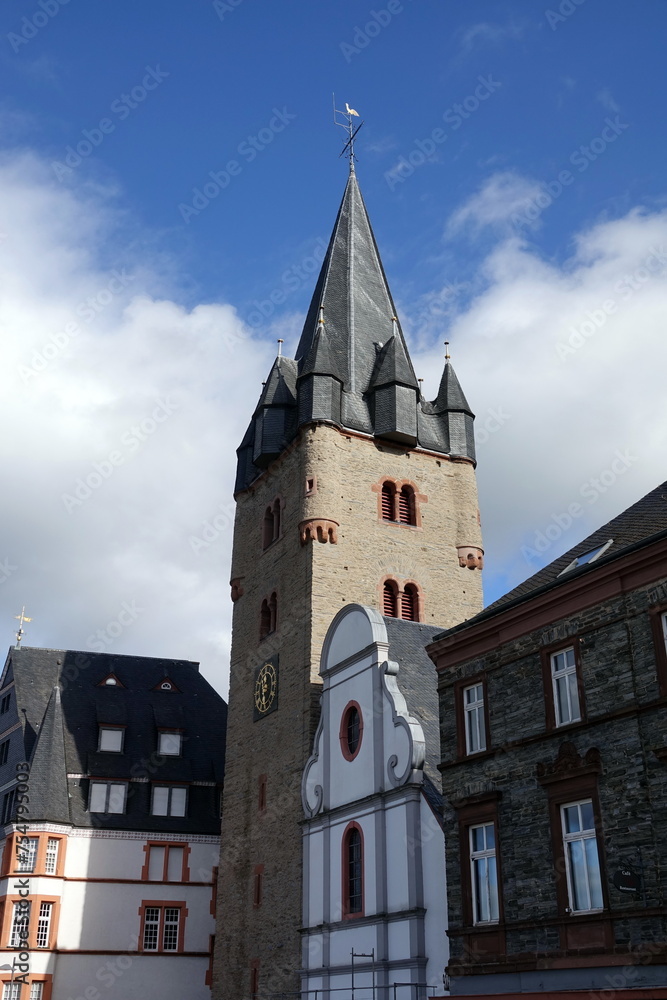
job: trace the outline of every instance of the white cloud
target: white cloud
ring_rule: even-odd
[[[620,112],[621,108],[620,107],[613,97],[609,88],[604,88],[597,93],[596,98],[601,105],[608,111],[613,112]]]
[[[539,182],[510,170],[496,173],[486,180],[468,200],[452,214],[447,225],[447,235],[452,236],[466,228],[475,234],[485,227],[505,229],[515,216],[524,214],[526,209],[534,203],[542,188]]]
[[[667,211],[651,212],[637,208],[617,220],[601,222],[575,235],[573,256],[561,265],[543,259],[536,250],[510,238],[500,240],[484,262],[480,273],[486,287],[464,308],[450,295],[449,306],[459,305],[448,332],[455,368],[477,417],[476,426],[481,438],[478,473],[487,555],[486,580],[495,577],[495,597],[531,574],[667,478],[664,373],[667,366],[667,341],[663,335],[667,310]],[[537,559],[525,550],[536,547],[537,535],[567,512],[572,503],[582,508],[570,525]],[[415,367],[421,372],[434,372],[424,392],[431,399],[435,393],[442,348],[415,355]],[[598,488],[589,484],[612,467],[618,449],[632,458],[611,484],[606,473]],[[434,292],[433,327],[437,327],[442,295]]]
[[[24,643],[58,648],[97,649],[200,660],[207,677],[223,691],[228,666],[229,576],[235,451],[271,361],[272,346],[254,339],[229,304],[202,304],[189,311],[159,291],[170,281],[162,266],[122,249],[124,234],[130,247],[125,219],[108,198],[55,185],[46,167],[27,155],[0,163],[0,217],[5,235],[0,251],[2,261],[0,403],[5,431],[0,442],[0,457],[5,473],[0,509],[4,530],[0,557],[10,569],[0,573],[6,640],[11,641],[12,616],[24,605],[33,618]],[[124,604],[133,608],[118,636],[100,637],[97,630],[118,632],[118,617]],[[213,542],[203,547],[191,544],[208,521]]]
[[[503,25],[487,22],[481,22],[470,26],[461,32],[460,45],[462,55],[467,57],[475,48],[487,45],[498,45],[508,39],[515,39],[522,36],[525,26],[513,22]]]

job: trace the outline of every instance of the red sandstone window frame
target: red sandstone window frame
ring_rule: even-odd
[[[282,514],[284,503],[282,498],[279,494],[266,508],[263,516],[261,529],[262,551],[266,551],[270,547],[282,536]]]
[[[550,731],[565,731],[571,727],[579,725],[585,722],[587,718],[585,692],[582,671],[580,649],[580,642],[578,637],[572,637],[542,648],[540,654],[542,672],[546,728]],[[557,725],[553,685],[552,662],[552,656],[571,648],[574,650],[575,665],[579,703],[580,719]]]
[[[173,955],[182,953],[184,949],[185,925],[188,912],[185,900],[142,900],[138,912],[140,919],[140,928],[138,944],[138,952],[145,954],[158,954]],[[174,908],[180,911],[178,926],[177,949],[164,949],[165,910],[169,908]],[[144,936],[146,921],[146,912],[147,908],[156,908],[160,910],[158,929],[158,947],[154,949],[145,949],[144,944]]]
[[[141,880],[155,884],[165,883],[171,885],[190,882],[189,856],[192,848],[186,841],[171,841],[149,840],[143,847],[145,858],[141,873]],[[149,879],[149,873],[151,848],[165,848],[165,855],[163,865],[163,879]],[[180,879],[170,881],[167,877],[168,873],[169,853],[170,848],[178,848],[183,849],[182,870]]]
[[[457,756],[459,760],[477,758],[490,751],[492,747],[489,706],[487,673],[478,673],[472,676],[463,678],[454,683],[454,691],[456,722],[457,748]],[[483,705],[485,732],[485,748],[477,751],[469,752],[467,747],[466,724],[466,715],[464,702],[466,689],[481,684],[483,689]]]
[[[398,619],[419,622],[424,621],[423,598],[423,593],[419,584],[413,579],[401,581],[391,574],[381,579],[378,589],[378,597],[381,613],[386,617],[394,617]],[[403,599],[408,587],[412,591],[414,618],[403,618]],[[385,590],[388,586],[392,588],[396,614],[388,614],[385,598]]]
[[[67,842],[67,836],[41,831],[35,833],[31,831],[28,836],[39,840],[36,854],[34,870],[28,874],[32,876],[55,877],[62,877],[64,873],[65,857]],[[2,874],[6,875],[12,872],[19,874],[19,863],[20,843],[23,837],[16,831],[7,838],[5,845],[5,853],[2,863]],[[46,857],[49,840],[58,840],[58,849],[55,872],[46,872]]]
[[[29,974],[23,985],[28,987],[27,993],[22,990],[20,996],[26,1000],[31,996],[33,984],[41,983],[43,986],[41,1000],[51,1000],[52,994],[53,978],[52,974],[40,973],[31,975]],[[0,973],[0,997],[4,996],[5,987],[11,984],[11,975]],[[15,979],[13,984],[18,985]]]
[[[274,590],[269,597],[263,599],[260,608],[260,633],[259,637],[261,641],[276,631],[278,626],[277,615],[277,592]]]
[[[254,866],[253,873],[253,909],[257,909],[261,908],[263,900],[264,865],[263,863]]]
[[[422,528],[421,505],[428,501],[427,496],[421,493],[414,481],[397,479],[384,475],[380,481],[372,484],[371,488],[377,495],[377,502],[378,520],[384,524],[397,526],[403,528]],[[409,494],[409,521],[402,520],[401,503],[402,493]],[[391,517],[385,516],[391,506]]]
[[[61,897],[41,894],[32,894],[25,899],[31,903],[29,918],[28,949],[43,952],[53,951],[56,946],[61,904]],[[15,950],[11,943],[14,920],[14,904],[22,902],[22,898],[16,895],[7,895],[4,899],[4,904],[1,920],[0,941],[7,942],[2,946],[7,949]],[[37,946],[38,922],[41,903],[51,903],[47,944],[41,947]]]
[[[353,920],[365,916],[365,862],[364,833],[362,828],[357,822],[353,821],[346,826],[341,839],[341,862],[342,892],[341,896],[343,920]],[[349,850],[349,843],[353,831],[358,831],[360,838],[360,857],[361,905],[359,910],[351,911],[350,892],[350,867],[348,854]]]
[[[341,716],[341,720],[339,732],[339,739],[341,751],[344,758],[348,761],[354,760],[359,754],[363,740],[363,733],[364,727],[362,710],[358,702],[351,700],[346,705]],[[353,710],[357,710],[359,721],[359,736],[357,745],[355,750],[351,751],[349,747],[348,734],[349,716]]]
[[[656,664],[656,671],[660,694],[664,698],[667,694],[667,603],[662,603],[649,610],[650,622],[653,635]]]
[[[501,950],[504,951],[504,901],[501,847],[499,833],[498,808],[500,793],[490,792],[476,798],[472,801],[466,801],[458,807],[458,816],[462,909],[462,922],[466,930],[479,931],[489,928],[500,931]],[[470,837],[471,827],[493,823],[494,830],[498,901],[498,921],[474,924],[473,887],[471,866]]]
[[[561,917],[599,915],[609,911],[608,882],[605,859],[604,840],[599,803],[598,786],[598,772],[571,775],[566,773],[541,780],[547,794],[557,906]],[[561,806],[583,801],[592,800],[603,898],[603,910],[571,911],[561,812]]]

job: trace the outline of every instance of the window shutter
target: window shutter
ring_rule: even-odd
[[[401,616],[404,620],[417,621],[417,596],[413,587],[407,586],[401,596]]]
[[[414,524],[414,518],[413,513],[414,507],[412,490],[408,487],[402,487],[399,497],[399,522],[403,524]]]
[[[394,486],[390,483],[384,483],[382,487],[381,503],[382,507],[382,519],[387,520],[394,520]]]
[[[383,592],[383,615],[391,617],[397,617],[397,603],[395,591],[391,583],[387,581],[384,585]]]

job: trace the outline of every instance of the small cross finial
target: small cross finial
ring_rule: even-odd
[[[446,348],[445,359],[446,361],[450,360],[449,347],[449,341],[445,341],[444,343]]]
[[[281,338],[277,340],[278,346],[278,357],[282,357],[282,346],[284,342]]]
[[[332,95],[333,99],[333,120],[335,124],[345,129],[348,135],[344,147],[339,156],[347,155],[350,163],[350,173],[354,172],[354,161],[356,157],[354,150],[354,141],[357,134],[364,123],[363,121],[356,125],[352,119],[359,117],[359,113],[355,110],[346,102],[344,111],[337,110],[335,104],[335,95]],[[342,122],[337,119],[337,115],[342,117],[346,120]]]
[[[24,634],[23,624],[28,622],[32,622],[32,618],[26,616],[25,611],[25,606],[23,606],[20,615],[14,615],[15,619],[19,620],[19,627],[16,633],[17,641],[17,647],[19,647]]]

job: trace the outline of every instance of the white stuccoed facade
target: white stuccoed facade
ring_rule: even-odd
[[[375,957],[354,957],[354,1000],[370,1000],[374,978],[376,1000],[411,1000],[443,993],[443,975],[449,954],[446,930],[445,851],[441,820],[426,798],[424,730],[403,697],[398,663],[392,662],[385,621],[376,609],[348,604],[334,619],[324,644],[320,670],[323,679],[322,712],[313,751],[305,769],[302,786],[303,807],[307,818],[303,828],[304,895],[303,900],[303,1000],[349,998],[352,985],[352,951]],[[358,824],[363,837],[363,912],[346,914],[344,857],[346,833],[350,823]],[[363,727],[357,753],[349,760],[342,749],[345,737],[340,726],[351,703],[358,705]]]
[[[212,913],[213,869],[219,857],[219,837],[156,832],[92,830],[51,823],[32,823],[27,830],[30,837],[60,837],[58,873],[50,875],[17,871],[11,826],[7,828],[5,864],[0,885],[0,898],[7,899],[3,924],[3,964],[11,964],[18,952],[5,949],[11,931],[12,901],[18,897],[19,881],[28,887],[27,900],[32,902],[31,928],[35,923],[40,898],[55,902],[47,948],[31,948],[26,982],[44,981],[42,1000],[146,1000],[157,995],[162,1000],[210,1000],[210,988],[206,982],[209,963],[210,939],[216,924]],[[141,909],[146,900],[157,904],[161,901],[184,904],[182,950],[177,953],[141,953]],[[146,879],[147,844],[164,844],[186,847],[187,881],[160,881]],[[26,999],[30,993],[27,985],[23,987]]]

